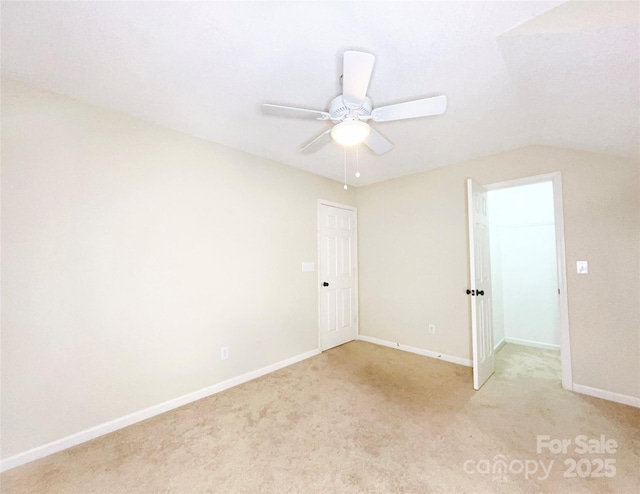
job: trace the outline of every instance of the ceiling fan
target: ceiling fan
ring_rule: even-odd
[[[346,51],[344,54],[342,79],[343,93],[330,102],[328,111],[315,110],[270,104],[262,104],[263,113],[319,120],[331,120],[335,125],[312,140],[300,150],[304,152],[313,152],[326,143],[330,137],[343,146],[354,146],[364,142],[375,154],[383,154],[392,149],[393,145],[366,122],[371,121],[382,122],[438,115],[445,112],[448,100],[444,95],[415,100],[397,104],[374,108],[370,99],[366,95],[375,59],[373,55],[357,51]]]

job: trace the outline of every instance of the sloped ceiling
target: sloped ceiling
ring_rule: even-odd
[[[342,181],[344,151],[332,142],[314,154],[300,154],[300,147],[328,128],[331,123],[266,116],[259,109],[266,102],[323,110],[340,91],[342,53],[351,48],[375,54],[376,61],[368,93],[376,107],[445,93],[449,100],[448,110],[443,116],[373,124],[396,148],[380,157],[363,148],[359,152],[360,179],[354,177],[356,153],[347,152],[350,185],[364,185],[530,144],[550,144],[637,158],[640,151],[640,2],[444,2],[2,2],[2,74],[80,100],[121,111],[144,120]]]

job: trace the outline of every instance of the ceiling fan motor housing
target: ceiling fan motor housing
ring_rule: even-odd
[[[336,121],[341,121],[349,117],[353,118],[366,120],[370,117],[372,110],[372,104],[370,98],[365,97],[360,107],[354,109],[347,107],[343,100],[343,96],[341,95],[332,100],[329,106],[329,112],[331,120]]]

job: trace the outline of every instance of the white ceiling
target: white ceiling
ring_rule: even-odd
[[[376,107],[445,93],[449,107],[443,116],[373,124],[396,148],[380,157],[363,148],[360,153],[361,179],[355,179],[355,153],[348,153],[350,185],[364,185],[530,144],[548,144],[638,158],[640,147],[640,2],[561,2],[557,1],[481,2],[113,2],[2,2],[2,74],[97,105],[121,111],[145,120],[341,181],[343,174],[343,150],[332,142],[314,154],[300,154],[299,148],[329,127],[330,123],[262,115],[260,105],[265,102],[325,110],[330,100],[342,91],[339,82],[343,52],[351,48],[375,54],[376,61],[368,93]]]

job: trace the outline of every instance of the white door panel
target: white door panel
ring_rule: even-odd
[[[488,227],[487,190],[469,178],[467,184],[469,227],[470,277],[473,360],[474,388],[478,390],[494,372],[494,351],[492,321],[492,302],[489,232]]]
[[[357,284],[356,245],[356,223],[354,210],[320,203],[319,218],[319,245],[321,246],[319,254],[320,291],[319,295],[320,327],[320,336],[322,351],[355,339],[357,332]]]

